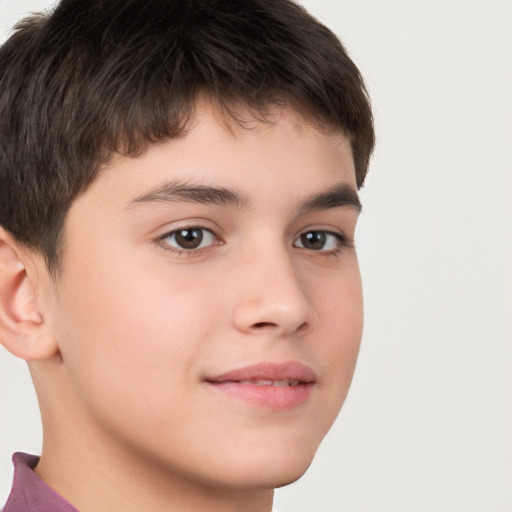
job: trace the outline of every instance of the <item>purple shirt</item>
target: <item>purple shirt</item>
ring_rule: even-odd
[[[80,512],[49,487],[42,479],[37,476],[33,470],[39,461],[39,457],[21,453],[14,453],[13,460],[15,469],[13,486],[9,498],[2,512]]]
[[[39,477],[33,471],[39,461],[40,457],[17,452],[13,456],[13,460],[15,469],[13,486],[7,502],[2,512],[80,512],[53,490]],[[274,508],[273,512],[277,512]]]

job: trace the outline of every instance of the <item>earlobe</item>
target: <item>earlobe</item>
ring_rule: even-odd
[[[26,360],[39,360],[48,358],[57,352],[57,348],[47,331],[43,316],[37,307],[36,290],[28,275],[22,252],[16,243],[6,231],[0,228],[0,344],[16,356]]]

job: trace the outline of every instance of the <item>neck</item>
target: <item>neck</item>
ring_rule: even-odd
[[[205,482],[196,481],[165,466],[164,461],[160,464],[147,462],[136,453],[127,454],[115,449],[107,449],[98,439],[93,447],[85,443],[67,447],[46,438],[43,443],[43,451],[41,459],[35,471],[49,486],[82,512],[109,512],[113,510],[121,510],[128,512],[147,510],[154,512],[205,512],[270,512],[272,507],[273,491],[268,489],[233,489],[226,486],[215,486]],[[59,437],[73,439],[61,433]]]

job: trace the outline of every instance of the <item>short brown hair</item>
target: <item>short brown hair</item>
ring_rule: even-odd
[[[291,0],[62,0],[53,13],[31,16],[17,25],[13,34],[0,49],[0,223],[23,244],[42,253],[50,270],[58,266],[61,233],[67,212],[74,198],[92,182],[101,166],[114,154],[139,156],[150,144],[184,135],[199,94],[206,94],[235,118],[233,106],[244,105],[263,120],[270,107],[291,105],[307,121],[325,129],[341,131],[350,137],[356,170],[357,186],[363,185],[374,143],[373,119],[367,93],[361,75],[334,34]]]

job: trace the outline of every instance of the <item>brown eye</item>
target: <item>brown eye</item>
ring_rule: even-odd
[[[339,250],[344,243],[344,237],[340,234],[317,230],[319,231],[309,231],[301,234],[295,241],[293,245],[296,247],[302,248],[314,251],[334,251]]]
[[[323,249],[326,241],[326,235],[324,232],[316,231],[305,233],[300,236],[301,243],[303,248],[314,250],[319,250]]]
[[[161,238],[161,241],[173,249],[187,251],[204,248],[215,244],[216,240],[215,235],[210,230],[203,228],[195,228],[186,228],[177,230],[167,234]]]
[[[194,249],[199,247],[203,239],[203,235],[202,230],[198,229],[184,229],[176,232],[175,236],[176,244],[185,249]]]

